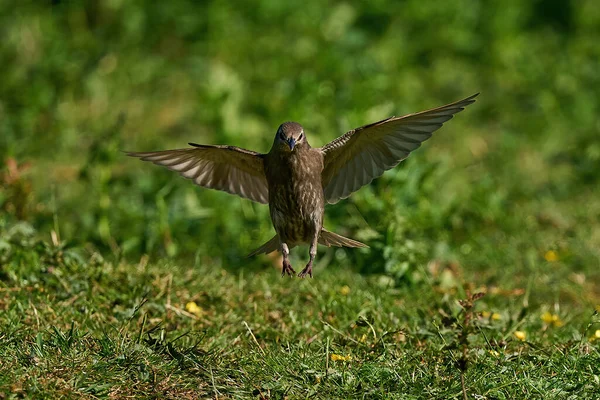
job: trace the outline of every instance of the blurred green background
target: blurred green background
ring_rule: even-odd
[[[106,257],[134,261],[146,253],[154,260],[165,256],[215,267],[260,269],[271,264],[266,257],[247,260],[243,256],[270,238],[273,232],[266,207],[219,192],[200,189],[169,171],[125,157],[121,150],[141,151],[185,147],[189,141],[208,144],[232,144],[266,153],[279,123],[292,119],[305,125],[312,146],[320,146],[350,129],[382,118],[432,108],[481,91],[478,101],[456,117],[405,162],[347,200],[327,209],[326,227],[370,244],[371,250],[320,250],[321,265],[389,274],[399,283],[423,279],[423,266],[433,259],[457,264],[477,281],[494,283],[507,278],[523,283],[534,274],[538,285],[569,282],[558,295],[568,298],[587,293],[589,302],[599,300],[600,193],[600,121],[600,9],[595,1],[482,1],[426,2],[421,0],[324,3],[316,1],[199,2],[180,0],[165,2],[112,0],[108,1],[0,1],[0,159],[2,166],[0,197],[0,228],[5,239],[24,232],[48,240],[54,230],[54,240]],[[296,262],[305,261],[306,251],[296,252]]]

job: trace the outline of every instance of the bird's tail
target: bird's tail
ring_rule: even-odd
[[[276,235],[260,247],[252,252],[246,257],[250,257],[263,253],[268,254],[274,251],[279,249],[279,239],[278,235]]]
[[[368,248],[369,246],[365,244],[349,238],[344,237],[335,233],[322,229],[318,241],[319,244],[329,247],[333,246],[338,247]],[[274,237],[248,255],[247,257],[251,257],[263,253],[268,254],[279,249],[280,243],[278,235],[275,235]]]
[[[319,244],[329,247],[333,246],[340,247],[354,247],[369,248],[366,244],[350,239],[329,231],[322,229],[318,240]]]

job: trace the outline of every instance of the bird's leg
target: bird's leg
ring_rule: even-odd
[[[287,275],[291,276],[295,275],[295,271],[292,267],[290,262],[289,261],[289,249],[287,244],[282,242],[281,246],[281,250],[283,255],[282,273],[282,277],[284,277],[287,273]]]
[[[319,233],[317,233],[311,242],[309,251],[310,257],[309,261],[305,268],[297,275],[302,278],[303,278],[307,275],[309,275],[312,279],[312,266],[317,252],[318,234]]]

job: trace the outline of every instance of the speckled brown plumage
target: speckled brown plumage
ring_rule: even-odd
[[[474,101],[477,94],[462,100],[437,108],[401,117],[392,117],[350,131],[321,148],[312,148],[306,139],[302,126],[295,122],[286,122],[278,128],[270,153],[263,154],[230,146],[215,146],[191,144],[192,148],[152,152],[131,152],[127,154],[169,168],[192,180],[199,186],[225,191],[257,202],[269,204],[271,219],[276,232],[274,237],[251,254],[268,253],[279,249],[283,255],[282,275],[296,274],[289,261],[289,250],[299,244],[309,244],[310,259],[298,277],[312,276],[312,267],[317,251],[317,243],[327,246],[368,247],[364,244],[328,231],[322,227],[325,203],[334,203],[348,196],[406,158],[447,121]]]
[[[310,260],[306,267],[298,276],[312,275],[312,264],[314,260],[318,239],[322,228],[325,202],[321,179],[321,173],[323,169],[323,156],[320,150],[311,148],[303,133],[302,127],[296,123],[284,123],[279,130],[279,134],[274,143],[271,150],[265,157],[264,164],[269,190],[269,206],[271,218],[276,232],[282,245],[282,252],[284,257],[282,274],[291,274],[295,273],[288,260],[289,249],[299,244],[310,243]],[[287,140],[279,140],[282,136],[295,140],[294,146],[290,146]]]

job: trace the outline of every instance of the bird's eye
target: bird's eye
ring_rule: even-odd
[[[301,133],[298,139],[299,141],[302,140],[303,136],[303,134]]]
[[[279,136],[281,140],[285,140],[285,135],[283,131],[280,131],[280,132]]]

